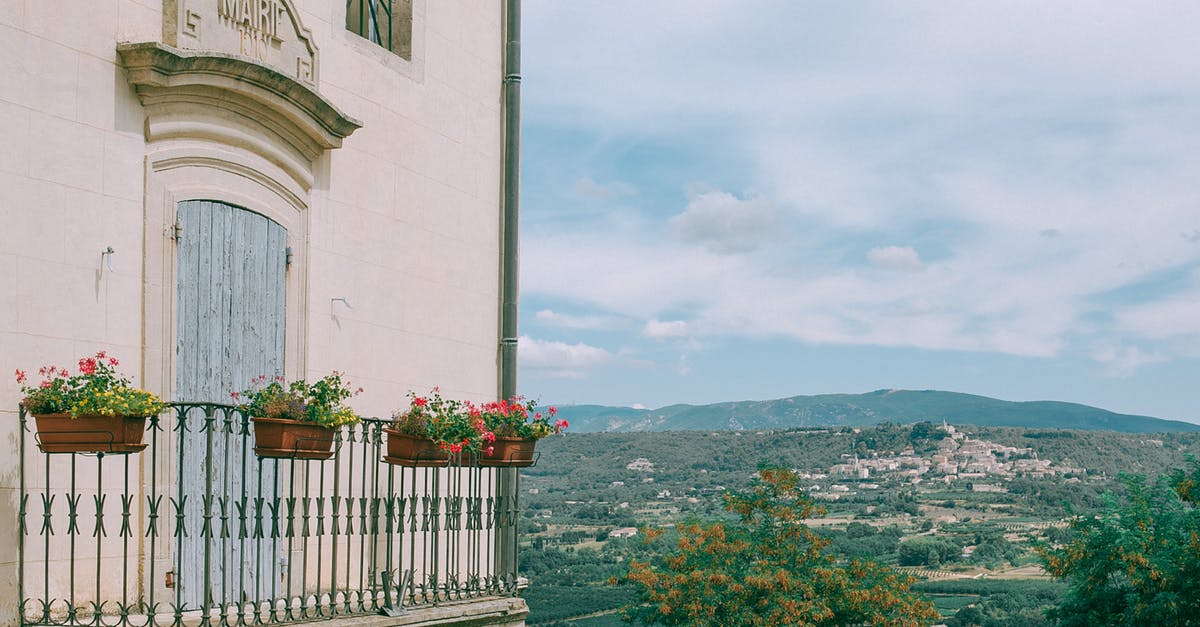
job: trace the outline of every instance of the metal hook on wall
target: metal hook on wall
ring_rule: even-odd
[[[348,309],[354,310],[352,305],[347,298],[341,297],[331,298],[331,316],[336,316],[335,303],[340,302],[345,305]]]
[[[102,262],[100,270],[102,274],[106,265],[110,273],[115,272],[112,263],[112,256],[115,252],[114,247],[109,246],[101,252],[101,258]]]

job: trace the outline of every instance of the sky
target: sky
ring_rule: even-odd
[[[520,390],[541,401],[649,407],[897,388],[951,390],[1014,400],[1063,400],[1137,414],[1200,422],[1200,210],[1200,4],[1192,2],[961,2],[815,2],[804,0],[524,0],[523,5]]]

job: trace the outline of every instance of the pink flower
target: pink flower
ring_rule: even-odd
[[[48,388],[51,386],[51,382],[48,380],[44,380],[43,382],[42,380],[40,387],[43,388]]]
[[[494,432],[488,431],[482,434],[482,438],[486,441],[490,443],[495,442],[496,438]]]
[[[107,356],[106,351],[100,350],[102,351],[97,352],[96,355],[96,359],[103,359]]]
[[[108,361],[111,366],[115,366],[119,365],[117,358],[113,357],[109,357]]]
[[[567,420],[561,419],[556,421],[555,425],[556,431],[560,431],[560,430],[568,428],[569,424]]]
[[[557,408],[553,406],[552,406],[548,408],[548,413],[550,417],[554,417],[557,413]]]
[[[59,376],[64,377],[68,377],[69,373],[67,369],[63,368],[62,367],[59,371]]]
[[[18,384],[22,384],[26,382],[26,373],[19,369],[15,370],[16,381]]]
[[[97,365],[96,359],[87,358],[83,359],[79,359],[78,368],[81,373],[88,375],[95,374]]]
[[[489,446],[482,450],[487,456],[491,456],[493,455],[495,451],[495,447],[493,446]]]
[[[231,398],[232,398],[236,400],[240,398],[240,393],[235,391],[230,393]]]

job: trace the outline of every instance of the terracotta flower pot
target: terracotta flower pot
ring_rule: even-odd
[[[72,453],[83,452],[113,454],[125,454],[139,452],[148,446],[142,442],[145,429],[146,417],[83,415],[74,418],[68,413],[33,414],[37,429],[37,440],[40,448],[47,453]]]
[[[441,449],[431,440],[408,435],[393,429],[384,429],[387,436],[387,453],[383,460],[391,464],[414,467],[429,467],[446,466],[449,462],[449,453]]]
[[[289,419],[265,417],[253,417],[252,421],[254,426],[255,452],[258,456],[268,458],[303,459],[327,459],[333,456],[333,441],[337,429]]]
[[[534,462],[534,453],[536,440],[515,437],[497,436],[495,441],[491,444],[493,448],[491,456],[486,453],[487,444],[485,450],[480,456],[480,466],[504,467],[510,466],[523,467],[532,466]]]

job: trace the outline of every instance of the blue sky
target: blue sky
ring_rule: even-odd
[[[523,40],[521,390],[546,402],[656,406],[893,388],[954,390],[1013,400],[1064,399],[1116,410],[1200,423],[1200,226],[1200,41],[1194,33],[1200,6],[1190,2],[903,2],[524,0]]]

